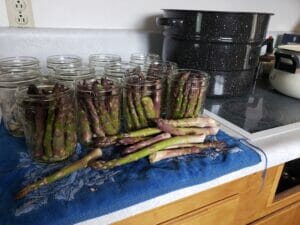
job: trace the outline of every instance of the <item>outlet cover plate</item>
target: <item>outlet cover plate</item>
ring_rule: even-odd
[[[14,27],[34,27],[34,21],[32,7],[31,0],[6,0],[6,5],[8,18],[9,22],[9,26]]]

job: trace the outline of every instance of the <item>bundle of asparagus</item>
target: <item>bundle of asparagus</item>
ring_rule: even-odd
[[[96,149],[82,159],[62,169],[57,172],[42,179],[27,186],[17,193],[16,197],[19,198],[25,197],[30,192],[40,187],[51,183],[79,169],[89,166],[95,169],[109,169],[136,161],[140,159],[149,156],[150,163],[154,163],[167,158],[183,155],[199,153],[208,148],[216,148],[220,150],[224,149],[225,145],[223,142],[216,141],[210,142],[205,142],[206,133],[205,132],[194,135],[183,135],[179,136],[173,135],[153,126],[152,128],[146,128],[130,132],[109,137],[112,140],[116,143],[123,144],[134,143],[128,146],[123,150],[123,154],[127,154],[125,156],[107,161],[97,160],[102,154],[100,149]],[[217,123],[212,119],[204,117],[200,117],[196,118],[175,120],[156,120],[164,125],[168,125],[174,128],[185,128],[187,133],[192,133],[187,129],[204,128],[208,128],[209,127],[217,129]]]
[[[70,156],[74,152],[77,141],[75,115],[74,98],[72,90],[57,83],[54,85],[30,85],[29,87],[19,91],[17,98],[19,99],[20,109],[26,140],[31,154],[34,159],[41,162],[54,162],[63,160]]]
[[[168,118],[173,119],[196,117],[202,113],[204,101],[206,96],[206,91],[208,84],[208,75],[202,72],[195,70],[178,70],[179,72],[173,76],[169,78],[168,85],[169,88],[168,93],[168,103],[169,101],[168,110]]]
[[[127,131],[135,130],[151,126],[152,120],[160,116],[161,108],[161,97],[162,89],[161,78],[148,76],[145,77],[141,75],[128,76],[125,80],[124,106],[124,118]]]
[[[119,85],[115,82],[109,79],[105,78],[99,79],[86,79],[82,80],[77,83],[77,97],[78,109],[79,131],[80,143],[88,146],[92,144],[97,140],[104,137],[109,136],[117,135],[120,131],[120,119],[121,97],[121,90]]]

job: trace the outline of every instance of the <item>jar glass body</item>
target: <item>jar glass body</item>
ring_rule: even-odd
[[[37,89],[30,87],[25,87],[19,88],[16,95],[17,97],[19,113],[24,129],[28,151],[33,159],[36,161],[46,163],[55,163],[66,159],[74,153],[77,142],[75,104],[74,92],[69,88],[63,85],[57,84],[40,84],[36,85]]]
[[[161,109],[161,99],[163,90],[162,87],[162,82],[161,78],[148,76],[144,77],[134,75],[125,78],[124,83],[123,115],[124,115],[125,130],[127,131],[135,130],[151,126],[154,119],[160,117]]]
[[[107,78],[102,78],[100,79],[90,79],[78,80],[76,83],[76,90],[78,118],[78,131],[80,143],[86,146],[97,145],[107,136],[113,136],[119,134],[121,126],[121,93],[122,95],[121,87],[118,82]]]
[[[198,70],[184,69],[178,69],[178,72],[168,77],[168,79],[167,116],[170,119],[176,119],[196,117],[202,114],[203,112],[204,103],[206,98],[206,92],[208,87],[209,77],[207,73]]]
[[[119,55],[111,54],[93,54],[89,56],[89,67],[94,68],[96,76],[103,76],[105,72],[105,67],[108,65],[116,63],[121,62],[121,58]]]
[[[34,71],[27,71],[17,70],[19,71],[2,73],[0,76],[0,105],[2,113],[3,122],[5,127],[11,135],[19,137],[23,136],[23,128],[20,120],[18,114],[16,99],[15,94],[18,87],[29,84],[38,82],[40,75]]]

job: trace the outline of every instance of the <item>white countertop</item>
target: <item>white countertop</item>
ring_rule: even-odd
[[[128,207],[102,216],[78,223],[81,225],[88,225],[109,224],[126,218],[155,208],[175,201],[195,194],[200,192],[223,184],[246,176],[265,169],[266,164],[265,157],[262,155],[262,160],[259,164],[236,171],[201,184],[192,186],[177,190]],[[295,159],[300,158],[300,126],[294,127],[291,130],[289,127],[274,134],[272,132],[268,132],[268,134],[265,138],[253,139],[250,138],[249,142],[263,150],[267,157],[267,167],[269,168],[286,162]],[[239,130],[229,124],[221,124],[221,129],[233,136],[239,137],[243,136]],[[257,152],[261,155],[263,153]]]

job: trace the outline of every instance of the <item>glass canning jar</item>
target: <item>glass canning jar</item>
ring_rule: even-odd
[[[47,57],[47,67],[48,71],[47,72],[48,76],[51,76],[55,74],[55,70],[59,69],[64,69],[77,68],[82,66],[82,60],[79,56],[73,55],[54,55]]]
[[[57,83],[39,83],[39,84],[18,88],[16,95],[18,104],[19,114],[23,125],[28,151],[33,159],[39,162],[48,163],[52,163],[64,160],[74,153],[77,144],[76,117],[74,91],[65,85]]]
[[[96,76],[103,76],[105,72],[105,66],[109,65],[114,63],[121,62],[121,58],[119,55],[111,54],[93,54],[89,56],[89,67],[94,68]]]
[[[25,70],[33,70],[39,72],[40,72],[40,63],[38,59],[34,57],[26,56],[18,56],[16,57],[8,57],[0,59],[0,70],[4,72],[7,72],[20,69]]]
[[[104,73],[106,77],[117,80],[122,83],[124,78],[127,76],[134,75],[140,72],[138,67],[133,65],[128,62],[117,62],[115,63],[109,64],[105,66],[105,73]]]
[[[196,117],[203,113],[203,108],[206,97],[206,92],[208,87],[209,79],[209,75],[202,71],[190,69],[178,69],[178,72],[168,77],[168,82],[167,113],[167,117],[171,119],[175,119]]]
[[[116,135],[120,132],[121,122],[120,124],[121,114],[121,102],[122,90],[120,85],[117,81],[107,78],[100,78],[98,79],[88,79],[78,80],[76,83],[76,90],[78,118],[78,131],[80,143],[87,146],[91,145],[95,146],[100,145],[105,137]]]
[[[125,127],[126,131],[135,130],[151,126],[153,122],[153,119],[160,117],[161,109],[162,85],[162,79],[158,77],[153,77],[149,76],[143,77],[136,75],[135,75],[124,78],[124,93],[123,106]]]
[[[156,60],[159,60],[160,58],[161,57],[157,54],[151,53],[132,53],[130,57],[130,64],[141,67],[141,70],[145,72],[148,68],[151,63]]]
[[[2,73],[0,76],[0,104],[2,112],[3,121],[5,126],[9,133],[15,136],[23,136],[23,129],[20,121],[18,115],[15,93],[18,87],[32,83],[38,82],[40,75],[37,71],[32,71],[24,70],[16,70],[9,72]]]
[[[95,74],[95,70],[92,68],[85,66],[81,66],[83,67],[73,68],[59,68],[55,70],[54,80],[58,82],[66,84],[70,86],[71,86],[74,90],[76,81],[81,79],[94,78]]]

